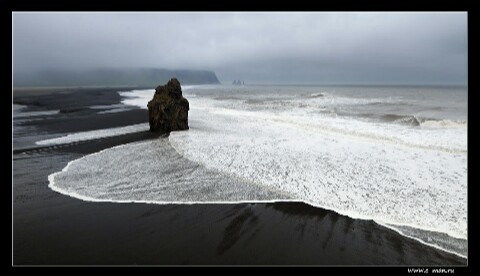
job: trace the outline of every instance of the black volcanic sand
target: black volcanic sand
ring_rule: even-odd
[[[18,97],[14,92],[13,103],[28,106],[25,111],[36,111],[59,110],[59,114],[54,116],[45,116],[42,121],[35,120],[24,122],[21,126],[35,126],[40,131],[46,131],[56,133],[64,133],[93,130],[131,125],[141,123],[148,123],[146,110],[140,109],[134,107],[130,110],[126,111],[120,116],[116,113],[110,113],[98,114],[101,110],[89,108],[90,106],[120,104],[121,98],[117,91],[125,91],[125,89],[111,88],[104,89],[72,89],[45,95],[25,96],[17,91]]]
[[[64,168],[69,161],[90,153],[120,144],[145,139],[162,139],[165,135],[146,132],[101,139],[57,148],[46,148],[39,152],[27,151],[13,155],[13,261],[14,265],[29,264],[103,264],[107,265],[124,264],[281,264],[340,265],[357,264],[376,265],[465,265],[467,260],[421,244],[376,224],[372,221],[354,220],[331,211],[315,208],[302,203],[244,204],[224,204],[170,205],[102,203],[86,202],[56,193],[48,188],[48,175]],[[48,119],[50,123],[43,121],[32,127],[53,132],[64,132],[62,121],[75,121],[69,128],[69,132],[147,122],[146,110],[133,110],[104,116],[90,112],[83,113],[73,112],[56,119]],[[29,101],[38,103],[35,107],[43,110],[58,109],[57,105],[73,108],[102,104],[117,104],[120,99],[115,89],[93,89],[65,94],[14,98],[14,103],[25,104]],[[140,112],[133,120],[132,112]],[[94,102],[100,98],[102,103]]]

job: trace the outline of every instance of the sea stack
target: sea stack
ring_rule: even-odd
[[[159,131],[168,132],[178,130],[185,130],[189,129],[188,124],[188,119],[189,103],[187,99],[183,97],[180,83],[176,78],[172,78],[166,85],[161,85],[156,87],[153,99],[148,102],[148,111],[150,131]]]

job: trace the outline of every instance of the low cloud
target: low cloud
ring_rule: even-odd
[[[467,13],[193,13],[13,13],[13,63],[15,72],[35,71],[45,68],[85,69],[103,67],[150,67],[174,69],[201,69],[214,70],[222,81],[227,83],[239,78],[251,83],[401,83],[466,84],[467,67]]]

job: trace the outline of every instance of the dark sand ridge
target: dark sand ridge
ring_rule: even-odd
[[[377,265],[382,264],[415,264],[440,265],[467,264],[465,259],[421,244],[378,225],[372,221],[354,220],[323,209],[311,207],[303,203],[166,205],[101,203],[86,202],[59,194],[49,189],[47,175],[62,169],[69,161],[99,150],[127,142],[158,137],[147,132],[113,137],[55,149],[51,148],[36,153],[28,152],[13,155],[13,264],[324,264],[328,265],[349,264]],[[41,122],[29,122],[29,126],[40,131],[63,132],[81,131],[146,122],[145,110],[135,110],[105,115],[87,109],[63,114]],[[36,110],[52,110],[62,105],[77,108],[98,104],[117,104],[120,99],[114,89],[93,90],[80,97],[75,92],[60,96],[14,97],[14,103],[25,104],[36,102]],[[71,125],[69,131],[63,130],[67,125]]]

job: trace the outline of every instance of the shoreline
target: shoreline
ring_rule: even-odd
[[[342,214],[333,209],[330,209],[316,205],[306,201],[292,199],[292,200],[281,199],[277,200],[251,200],[229,201],[191,201],[187,202],[179,201],[159,201],[137,200],[126,200],[104,199],[95,198],[78,194],[76,193],[69,192],[55,185],[53,178],[56,174],[68,169],[70,163],[77,160],[72,160],[59,172],[48,175],[49,182],[48,187],[56,192],[69,197],[87,202],[98,203],[130,204],[162,205],[185,205],[189,206],[202,205],[226,205],[249,204],[286,204],[290,203],[297,204],[302,204],[311,207],[335,213],[336,215],[346,217],[353,220],[372,221],[378,225],[394,231],[403,237],[411,239],[424,245],[442,251],[446,253],[455,255],[467,261],[469,257],[453,251],[452,251],[424,241],[418,238],[407,235],[394,227],[395,225],[384,224],[371,219],[357,218]],[[450,237],[458,239],[463,239],[461,238],[453,237],[449,235]]]
[[[129,200],[107,199],[96,198],[68,191],[55,185],[54,179],[55,175],[68,170],[71,164],[76,161],[83,158],[84,156],[78,159],[72,160],[60,171],[48,175],[48,187],[54,191],[69,197],[87,202],[107,203],[126,204],[168,205],[186,205],[188,206],[205,204],[210,205],[224,205],[247,204],[286,204],[290,203],[297,204],[302,204],[311,207],[335,213],[336,215],[345,217],[353,220],[372,221],[378,225],[394,231],[403,237],[408,238],[427,246],[431,247],[449,254],[452,254],[464,259],[466,261],[468,260],[468,256],[456,252],[425,241],[421,239],[414,237],[404,233],[399,229],[395,228],[395,226],[410,226],[406,225],[388,224],[379,222],[374,219],[354,217],[337,211],[333,209],[317,205],[310,202],[298,199],[292,199],[252,200],[226,201],[166,201],[144,200],[139,200],[133,199]],[[452,236],[447,233],[438,232],[430,229],[421,229],[415,226],[415,229],[448,235],[450,238],[466,240],[462,238]],[[93,154],[101,153],[104,150],[92,153]],[[119,145],[115,147],[122,146],[123,145]]]
[[[13,251],[15,264],[133,264],[239,264],[345,264],[412,265],[416,264],[441,265],[452,264],[465,265],[467,260],[422,244],[375,222],[349,218],[328,210],[297,202],[216,204],[175,205],[92,203],[68,197],[53,191],[46,185],[50,174],[65,168],[65,163],[94,152],[130,142],[158,138],[161,134],[135,133],[74,144],[59,148],[49,148],[42,152],[29,152],[13,155],[14,171],[13,185],[14,191],[14,234]],[[70,131],[83,131],[106,125],[123,124],[128,117],[133,121],[145,122],[147,118],[142,110],[114,113],[110,116],[101,116],[92,111],[79,111],[66,114],[61,118],[47,119],[41,123],[33,122],[28,125],[44,131],[57,133],[62,130],[62,122],[75,122]],[[120,102],[114,91],[101,89],[104,93],[91,92],[91,98],[87,97],[78,101],[77,105],[86,106],[99,95],[102,100],[111,104]],[[45,109],[53,108],[58,103],[46,104],[39,106]],[[251,252],[270,252],[270,256],[260,256]],[[103,121],[97,125],[90,124],[91,120]],[[141,252],[139,258],[130,252]],[[53,98],[47,96],[43,99],[47,102]],[[364,255],[358,256],[358,251],[365,251]],[[58,240],[51,231],[59,236]]]

